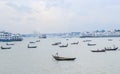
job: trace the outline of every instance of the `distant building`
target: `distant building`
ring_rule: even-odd
[[[109,31],[105,31],[105,30],[100,31],[96,30],[98,31],[89,32],[85,32],[81,33],[80,37],[82,38],[87,37],[120,37],[120,30]]]
[[[76,37],[80,37],[80,32],[72,32],[70,33],[69,34],[70,39],[71,38]]]

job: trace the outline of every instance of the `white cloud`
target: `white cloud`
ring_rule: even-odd
[[[31,32],[35,30],[37,31],[44,32],[62,32],[79,31],[87,29],[89,24],[89,29],[93,30],[92,26],[97,27],[107,26],[112,23],[113,24],[119,24],[120,14],[120,1],[114,0],[115,1],[109,0],[110,1],[106,0],[107,1],[101,0],[91,0],[93,1],[87,0],[1,0],[0,3],[0,13],[1,11],[0,20],[2,21],[0,21],[3,27],[0,29],[4,30],[3,29],[11,31],[26,32]],[[98,24],[100,25],[95,25]],[[16,28],[13,28],[14,27]]]

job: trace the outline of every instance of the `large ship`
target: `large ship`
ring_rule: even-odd
[[[21,35],[22,34],[15,34],[3,31],[1,32],[0,33],[0,42],[5,42],[18,41],[22,41],[23,39]]]

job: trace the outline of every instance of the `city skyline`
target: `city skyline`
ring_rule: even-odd
[[[120,17],[120,13],[119,15],[120,9],[120,1],[118,0],[95,0],[90,1],[90,0],[49,0],[1,0],[0,3],[1,7],[0,8],[1,15],[0,13],[0,29],[3,30],[12,32],[25,33],[31,33],[35,32],[46,33],[55,33],[72,32],[91,31],[97,30],[101,30],[103,29],[108,30],[119,29],[120,25],[120,20],[119,22]]]

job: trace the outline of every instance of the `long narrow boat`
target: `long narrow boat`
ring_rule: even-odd
[[[30,46],[28,43],[28,48],[37,48],[37,46]]]
[[[30,42],[28,43],[36,43],[32,41]]]
[[[55,60],[60,61],[71,61],[76,59],[76,58],[64,57],[56,56],[52,55]]]
[[[113,51],[118,49],[118,47],[110,48],[112,47],[105,47],[105,50],[108,51]]]
[[[36,42],[40,42],[40,40],[36,40]]]
[[[64,45],[60,45],[59,47],[68,47],[68,44]]]
[[[96,50],[91,50],[91,52],[105,52],[105,49],[100,49],[102,50],[98,49]]]
[[[61,42],[57,42],[52,44],[53,46],[61,44]]]
[[[5,47],[1,46],[1,49],[11,49],[11,47]]]
[[[15,45],[12,43],[6,43],[6,45]]]
[[[86,45],[91,46],[95,46],[97,44],[91,44],[89,43]]]
[[[79,44],[79,40],[78,42],[74,42],[70,44],[72,45],[78,45]]]
[[[93,40],[83,40],[83,42],[91,42]]]

